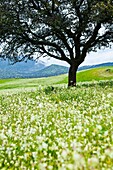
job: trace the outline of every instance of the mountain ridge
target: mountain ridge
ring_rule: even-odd
[[[107,62],[98,64],[93,65],[89,65],[81,66],[78,68],[78,71],[90,69],[95,68],[107,66],[113,66],[113,62]]]
[[[65,66],[54,64],[47,66],[46,65],[44,62],[39,62],[31,61],[19,63],[17,63],[13,65],[8,65],[8,63],[4,61],[1,61],[0,64],[0,79],[13,78],[35,78],[46,77],[55,76],[68,73],[69,69],[70,68]],[[80,71],[94,68],[101,67],[113,66],[113,62],[106,62],[108,63],[104,63],[93,65],[80,66],[78,69],[78,71]]]

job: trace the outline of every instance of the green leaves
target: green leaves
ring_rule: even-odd
[[[62,1],[56,0],[48,1],[26,0],[21,1],[13,0],[9,1],[5,0],[0,2],[0,6],[1,10],[0,14],[1,18],[0,22],[1,26],[0,38],[3,43],[8,41],[7,45],[4,49],[3,53],[10,59],[10,55],[12,59],[17,56],[17,61],[19,60],[18,56],[22,54],[25,56],[36,54],[39,56],[44,56],[48,56],[66,61],[69,63],[71,58],[76,58],[76,55],[83,52],[82,50],[86,43],[89,38],[93,35],[95,27],[98,21],[103,24],[107,23],[111,24],[113,15],[113,5],[111,0],[105,1],[94,1],[88,0],[84,1],[84,0],[79,1],[77,0],[73,1],[71,0]],[[99,40],[95,42],[96,38],[93,43],[90,45],[91,51],[94,46],[99,47]],[[107,37],[106,35],[104,44],[100,43],[100,46],[106,46],[106,39],[112,39],[112,37]],[[46,47],[42,49],[42,42],[46,41],[47,43]],[[77,48],[76,54],[72,52]],[[111,29],[110,32],[112,35],[112,28],[108,27]],[[79,48],[77,45],[79,40]],[[90,51],[88,48],[86,52]],[[102,41],[104,42],[104,37]],[[43,43],[44,47],[46,45]],[[98,33],[97,39],[99,35]],[[48,50],[52,49],[52,51]],[[56,44],[56,46],[53,45]],[[56,57],[59,56],[59,58]]]

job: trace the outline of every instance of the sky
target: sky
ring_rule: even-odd
[[[113,62],[113,45],[111,49],[108,48],[103,50],[99,50],[96,52],[92,52],[87,55],[84,62],[79,66],[89,65],[93,65],[107,62]],[[69,66],[70,65],[65,62],[58,60],[51,58],[53,59],[45,58],[40,58],[40,60],[44,62],[46,65],[57,64],[65,66]],[[0,52],[1,50],[3,48],[0,48]]]
[[[81,66],[86,65],[92,65],[108,62],[113,62],[113,47],[110,49],[99,50],[96,52],[92,52],[87,55],[84,62],[81,64]],[[46,62],[47,65],[56,64],[67,66],[70,66],[65,62],[54,59],[44,58],[40,59],[45,62]]]

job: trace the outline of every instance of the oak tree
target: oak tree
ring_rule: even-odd
[[[76,74],[78,67],[85,59],[87,55],[90,51],[95,51],[101,48],[110,47],[113,42],[113,0],[4,0],[0,0],[0,41],[2,50],[0,54],[0,57],[9,59],[14,62],[22,61],[24,59],[30,59],[34,56],[36,58],[48,56],[59,60],[66,61],[70,65],[68,82],[68,86],[76,86]]]

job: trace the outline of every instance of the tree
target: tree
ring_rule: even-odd
[[[76,74],[78,67],[85,59],[85,58],[90,51],[95,51],[99,48],[106,47],[110,47],[113,42],[113,1],[111,0],[48,0],[0,0],[0,23],[1,27],[0,32],[0,40],[3,49],[0,55],[0,57],[9,59],[14,62],[22,61],[24,59],[31,59],[35,55],[38,59],[41,55],[42,57],[48,56],[60,60],[66,61],[70,65],[69,74],[68,86],[76,86]]]

